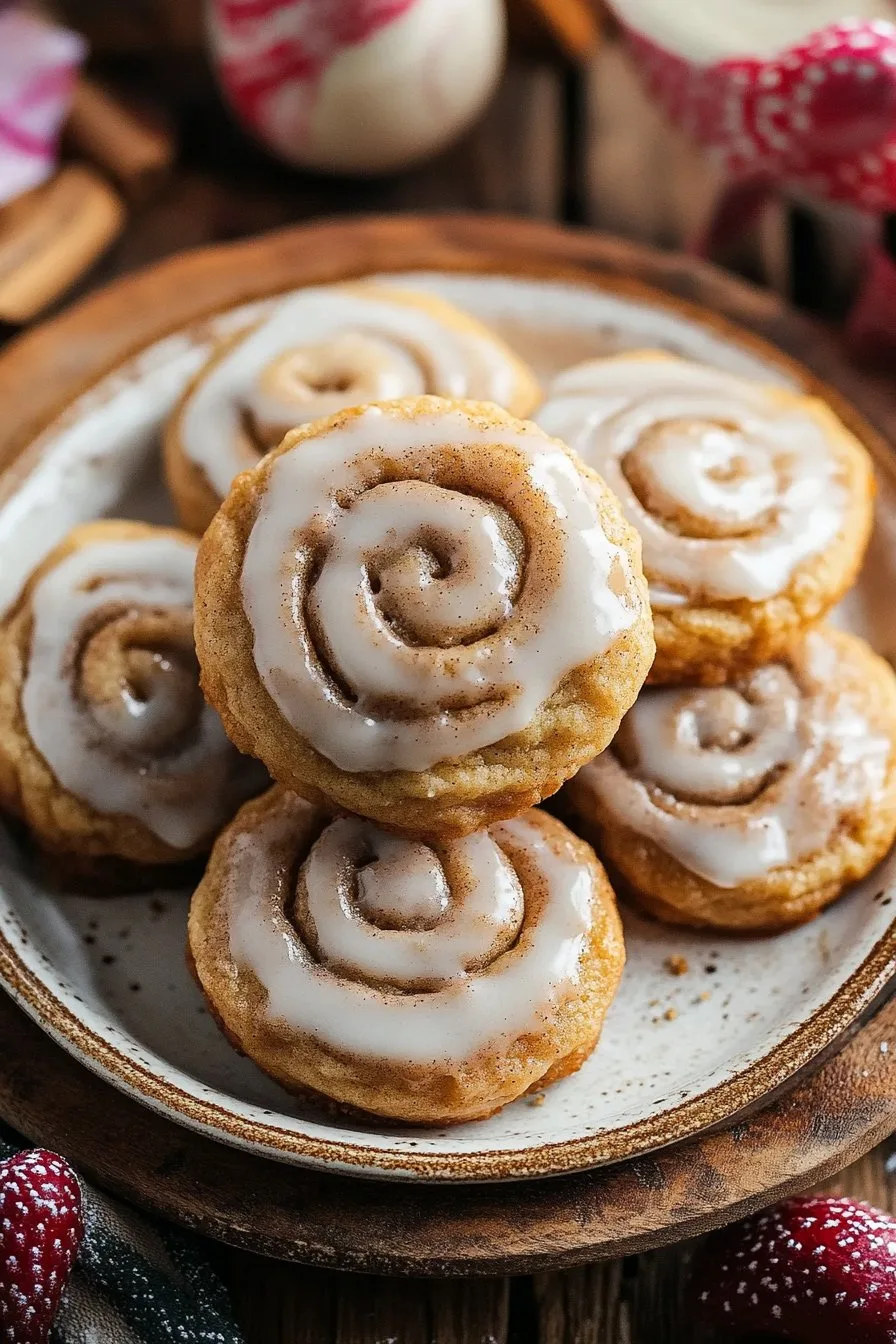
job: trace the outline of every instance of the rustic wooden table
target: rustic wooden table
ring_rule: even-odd
[[[617,51],[606,47],[590,70],[570,72],[548,65],[513,63],[487,116],[473,132],[433,163],[385,181],[357,183],[294,174],[272,163],[245,141],[229,122],[200,63],[190,56],[153,63],[143,58],[101,65],[97,71],[130,96],[160,107],[177,130],[182,154],[175,175],[157,199],[132,219],[124,235],[82,287],[82,291],[170,253],[210,242],[227,240],[322,214],[374,211],[477,209],[510,212],[607,228],[673,247],[698,223],[713,193],[712,177],[687,148],[670,139],[635,89]],[[680,1306],[688,1245],[622,1261],[531,1278],[437,1282],[382,1279],[306,1270],[223,1248],[219,1255],[249,1344],[576,1344],[687,1344],[689,1337]],[[831,1187],[896,1211],[896,1166],[890,1176],[886,1145],[844,1172]],[[789,259],[773,246],[765,251],[765,269],[786,276]]]

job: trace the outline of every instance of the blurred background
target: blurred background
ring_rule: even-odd
[[[674,129],[643,90],[612,15],[597,0],[455,0],[246,0],[58,0],[40,7],[0,6],[0,200],[0,318],[13,325],[28,321],[67,296],[177,250],[243,236],[321,215],[366,212],[463,210],[507,212],[607,230],[665,248],[697,247],[719,202],[724,173],[716,162]],[[865,227],[847,212],[831,213],[772,194],[717,252],[721,261],[826,316],[842,317],[855,294]],[[21,193],[21,138],[40,121],[43,184]],[[22,34],[21,21],[35,12],[85,39],[62,53],[48,45],[49,32]],[[315,107],[315,136],[306,134],[310,105],[324,79],[334,109]],[[46,83],[47,64],[58,73],[60,59],[71,67],[71,85]],[[337,108],[341,80],[355,102]],[[427,70],[435,40],[442,68]],[[402,41],[389,44],[387,29],[392,22]],[[53,119],[62,131],[57,163]],[[416,31],[404,10],[421,13]]]

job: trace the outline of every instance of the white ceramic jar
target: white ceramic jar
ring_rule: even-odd
[[[506,25],[503,0],[206,0],[212,57],[225,93],[238,116],[269,149],[295,165],[332,172],[375,174],[401,168],[440,149],[474,120],[495,87],[503,61]]]

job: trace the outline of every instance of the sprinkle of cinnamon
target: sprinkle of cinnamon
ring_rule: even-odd
[[[664,965],[667,971],[674,976],[681,976],[687,973],[689,969],[689,965],[687,959],[683,956],[676,953],[665,958]]]

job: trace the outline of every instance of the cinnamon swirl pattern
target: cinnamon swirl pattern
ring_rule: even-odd
[[[721,683],[743,667],[770,661],[804,628],[821,618],[852,585],[870,535],[873,482],[871,464],[865,451],[824,403],[660,353],[647,352],[588,361],[558,376],[537,419],[548,432],[560,436],[606,479],[643,541],[643,558],[654,610],[657,657],[651,681]]]
[[[203,533],[238,472],[252,467],[294,427],[360,404],[424,394],[492,401],[518,415],[529,415],[542,395],[534,376],[524,363],[488,329],[440,298],[369,284],[309,288],[280,304],[269,318],[223,345],[189,387],[172,418],[166,434],[165,463],[169,487],[185,527]]]
[[[588,834],[598,832],[603,851],[647,910],[671,922],[738,930],[775,929],[807,920],[836,898],[846,884],[864,877],[889,849],[896,834],[896,678],[891,668],[858,638],[822,626],[807,633],[781,661],[748,673],[728,687],[647,689],[625,720],[612,748],[581,771],[569,788],[570,799]]]
[[[201,544],[197,575],[197,645],[206,693],[237,745],[261,758],[277,780],[303,794],[422,836],[467,833],[539,802],[607,744],[643,681],[652,656],[651,624],[636,541],[608,491],[560,443],[493,406],[425,397],[354,409],[295,431],[251,473],[241,475]]]
[[[556,820],[535,810],[472,836],[434,844],[393,836],[357,816],[330,821],[327,815],[282,788],[245,806],[215,845],[208,870],[191,903],[188,941],[197,976],[218,1021],[232,1042],[289,1090],[320,1094],[342,1105],[408,1122],[438,1124],[482,1118],[532,1088],[576,1070],[595,1046],[622,972],[625,952],[613,892],[592,851]]]
[[[193,581],[197,542],[188,534],[131,522],[100,522],[76,528],[33,574],[17,606],[0,629],[0,797],[7,808],[22,817],[45,849],[85,860],[123,860],[145,864],[171,864],[207,851],[215,834],[265,778],[255,762],[242,759],[227,739],[218,716],[202,699],[192,633]]]

